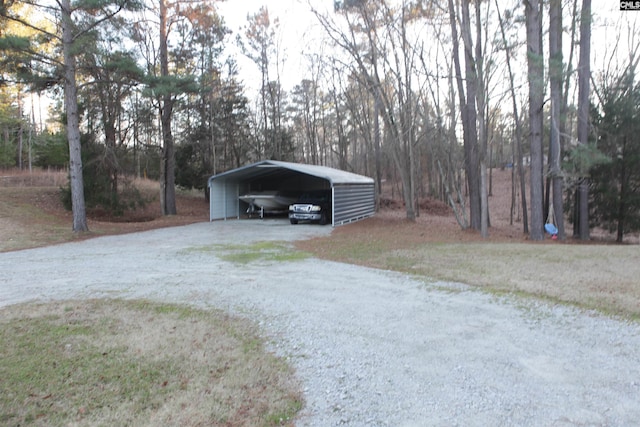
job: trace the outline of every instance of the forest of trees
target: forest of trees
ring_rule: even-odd
[[[209,176],[262,159],[270,159],[326,165],[374,177],[379,196],[386,192],[402,198],[409,221],[420,215],[418,200],[429,196],[450,204],[461,227],[490,233],[491,168],[508,168],[512,171],[511,218],[533,240],[544,239],[544,223],[552,219],[561,240],[567,235],[564,217],[573,225],[573,235],[586,240],[591,226],[603,226],[617,232],[617,239],[640,228],[640,133],[636,131],[640,114],[640,87],[636,76],[638,36],[633,14],[620,11],[614,23],[600,21],[589,0],[345,0],[333,2],[330,10],[317,9],[313,1],[307,2],[325,39],[318,47],[304,51],[308,71],[295,82],[283,80],[286,53],[281,46],[280,23],[269,15],[268,5],[248,16],[244,29],[233,35],[218,12],[216,0],[148,0],[9,0],[0,4],[0,168],[54,167],[68,170],[70,183],[66,196],[73,211],[74,231],[87,230],[85,206],[99,204],[113,210],[123,209],[123,197],[133,176],[157,179],[161,184],[160,200],[164,215],[176,214],[176,186],[203,189]],[[245,87],[235,58],[224,53],[231,44],[254,64],[260,76],[256,95]],[[602,67],[593,66],[591,34],[605,24],[615,34],[606,52],[598,52]],[[42,99],[52,100],[52,106],[43,115]]]

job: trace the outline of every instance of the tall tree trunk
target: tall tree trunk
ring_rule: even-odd
[[[18,169],[23,171],[23,143],[24,127],[24,123],[21,119],[18,131]],[[23,117],[23,111],[22,88],[18,84],[17,91],[18,117]]]
[[[476,59],[473,54],[473,43],[471,37],[471,26],[469,12],[469,6],[470,0],[462,0],[462,24],[461,33],[464,45],[465,57],[466,103],[464,107],[467,111],[466,120],[467,134],[464,143],[465,149],[466,167],[469,190],[469,197],[470,217],[471,227],[476,230],[481,230],[481,211],[482,205],[480,188],[481,184],[480,157],[478,140],[477,119],[476,99],[478,94],[478,76],[476,66]]]
[[[478,122],[478,149],[479,153],[478,158],[478,163],[480,175],[480,206],[481,210],[480,221],[480,226],[481,236],[485,238],[488,237],[488,230],[490,221],[489,216],[487,169],[488,129],[487,120],[487,100],[484,76],[484,65],[482,47],[482,28],[483,26],[481,17],[480,2],[476,1],[475,5],[476,19],[476,34],[475,61],[477,81],[477,94],[476,99]]]
[[[466,200],[463,193],[464,184],[462,179],[459,175],[459,169],[453,159],[453,155],[459,144],[454,131],[450,131],[447,143],[447,176],[449,180],[447,183],[452,191],[455,189],[456,198],[449,202],[456,213],[457,211],[456,206],[459,206],[460,215],[456,214],[456,218],[462,229],[469,229],[469,221],[467,217],[466,204]],[[449,90],[449,102],[452,106],[449,113],[449,129],[455,129],[456,125],[455,92],[452,77],[453,73],[450,73],[448,84]]]
[[[338,162],[339,168],[343,170],[347,170],[348,164],[346,156],[346,141],[347,137],[344,132],[342,112],[341,108],[341,104],[338,99],[338,89],[334,86],[332,91],[333,101],[335,111],[336,125],[338,148],[337,152],[338,158]]]
[[[67,117],[67,131],[70,159],[69,170],[73,220],[73,232],[81,232],[88,231],[84,193],[80,135],[78,106],[77,102],[76,65],[73,49],[74,40],[73,31],[73,22],[71,18],[71,7],[70,0],[62,0],[61,7],[62,38],[63,38],[65,109]]]
[[[567,142],[571,140],[571,133],[572,126],[567,126],[567,109],[569,94],[574,76],[573,62],[574,52],[576,45],[576,37],[578,17],[577,10],[578,0],[573,0],[573,5],[571,15],[571,26],[569,38],[570,42],[565,72],[563,77],[564,81],[562,91],[562,97],[560,127],[560,147],[563,152],[567,146]],[[578,227],[575,207],[574,205],[572,211],[573,233],[574,237],[578,235],[577,230]],[[576,198],[574,193],[571,197]],[[565,234],[566,237],[566,229]]]
[[[544,74],[544,66],[541,45],[541,3],[537,0],[527,0],[525,4],[527,35],[527,55],[529,90],[530,153],[531,159],[530,169],[531,215],[531,225],[530,238],[535,241],[544,239],[543,230],[544,221],[543,214],[543,152],[542,148],[543,128]]]
[[[470,224],[473,229],[480,230],[481,226],[480,172],[479,165],[476,121],[477,117],[476,106],[477,78],[473,55],[469,15],[469,0],[462,0],[462,25],[461,32],[464,45],[465,57],[465,77],[462,76],[458,51],[459,51],[456,10],[453,0],[449,0],[450,21],[452,29],[453,55],[459,96],[460,100],[463,129],[463,141],[465,157],[465,168],[469,192]],[[463,82],[466,78],[466,92]]]
[[[552,199],[555,224],[558,230],[558,239],[565,240],[563,198],[563,179],[561,167],[561,161],[562,153],[560,140],[561,136],[562,88],[563,61],[562,50],[562,0],[551,0],[550,5],[549,58],[550,80],[551,111],[550,130],[550,172],[552,183]]]
[[[626,169],[627,163],[625,159],[625,155],[627,142],[627,137],[623,135],[623,140],[621,150],[622,157],[619,162],[619,169],[616,174],[617,175],[617,179],[620,184],[617,211],[617,220],[616,243],[623,243],[624,231],[626,221],[627,201],[629,196],[627,187],[629,183],[629,178]]]
[[[381,132],[379,120],[380,107],[377,95],[374,98],[374,114],[373,118],[374,128],[374,139],[375,161],[375,171],[377,191],[378,194],[377,201],[379,204],[379,197],[382,193],[382,171],[381,138]]]
[[[177,214],[175,188],[175,157],[174,142],[171,128],[173,104],[172,94],[168,91],[162,95],[162,100],[160,106],[160,115],[162,131],[163,146],[161,164],[161,206],[163,215],[173,215]],[[167,12],[165,0],[160,0],[160,57],[161,75],[165,77],[169,76],[168,61],[167,28]]]
[[[591,0],[583,0],[581,13],[580,34],[580,49],[578,69],[578,121],[577,134],[579,144],[588,144],[589,122],[589,102],[590,80],[590,48],[591,26]],[[581,240],[589,240],[589,219],[588,182],[587,171],[581,171],[582,173],[578,186],[578,235]]]

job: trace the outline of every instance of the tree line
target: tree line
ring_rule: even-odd
[[[282,81],[285,52],[280,41],[280,24],[265,7],[247,17],[245,28],[233,35],[218,12],[215,1],[120,0],[64,1],[12,0],[0,5],[1,86],[0,91],[0,167],[37,165],[69,168],[70,183],[67,193],[76,232],[87,230],[85,205],[98,204],[116,210],[125,208],[129,177],[146,176],[161,181],[161,207],[166,216],[177,213],[175,187],[205,188],[207,177],[263,158],[326,165],[374,177],[380,197],[384,189],[402,197],[409,221],[419,216],[420,198],[433,197],[449,203],[461,227],[475,229],[487,237],[490,227],[491,170],[508,167],[512,172],[511,217],[533,241],[544,238],[544,225],[552,222],[560,239],[566,236],[564,218],[569,218],[575,236],[588,240],[590,227],[600,225],[616,231],[618,240],[640,227],[637,119],[637,42],[626,50],[617,42],[607,54],[607,67],[591,71],[591,25],[597,17],[589,0],[529,0],[508,4],[494,0],[341,0],[325,11],[308,2],[324,41],[303,53],[308,69],[298,83]],[[224,47],[233,44],[255,64],[259,77],[257,94],[250,94],[239,74],[236,58],[226,55]],[[44,95],[57,101],[46,124],[36,121],[35,100]],[[620,12],[618,39],[638,34],[633,22]]]

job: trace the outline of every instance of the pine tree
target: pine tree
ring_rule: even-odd
[[[56,4],[44,1],[29,2],[31,8],[22,14],[10,4],[3,3],[0,12],[2,18],[37,31],[37,37],[4,36],[0,45],[6,53],[16,55],[17,63],[15,78],[39,88],[61,84],[64,88],[65,109],[69,155],[69,168],[73,221],[72,229],[76,232],[83,232],[88,230],[85,205],[81,150],[76,73],[76,61],[78,53],[82,51],[82,44],[90,41],[93,30],[122,11],[137,9],[139,5],[136,0],[103,0],[71,2],[71,0],[62,0]],[[60,34],[36,23],[35,16],[48,15],[62,29]],[[52,52],[42,48],[43,42],[54,43],[55,48]],[[62,51],[62,59],[57,55]]]
[[[599,91],[601,103],[600,108],[592,110],[592,120],[597,132],[597,148],[608,157],[610,161],[600,163],[591,169],[591,180],[590,197],[591,208],[590,215],[593,224],[602,226],[616,234],[616,242],[622,242],[625,234],[640,230],[640,156],[640,84],[635,81],[635,70],[630,66],[623,75],[611,82],[606,82],[604,87]]]

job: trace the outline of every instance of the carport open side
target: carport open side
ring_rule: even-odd
[[[250,205],[240,199],[241,196],[253,192],[274,192],[285,195],[295,197],[307,191],[330,190],[332,197],[332,209],[331,222],[333,226],[340,225],[369,217],[375,214],[375,188],[373,179],[368,177],[324,166],[302,164],[269,160],[265,160],[210,177],[208,181],[210,212],[210,221],[231,218],[238,219],[250,209]]]

